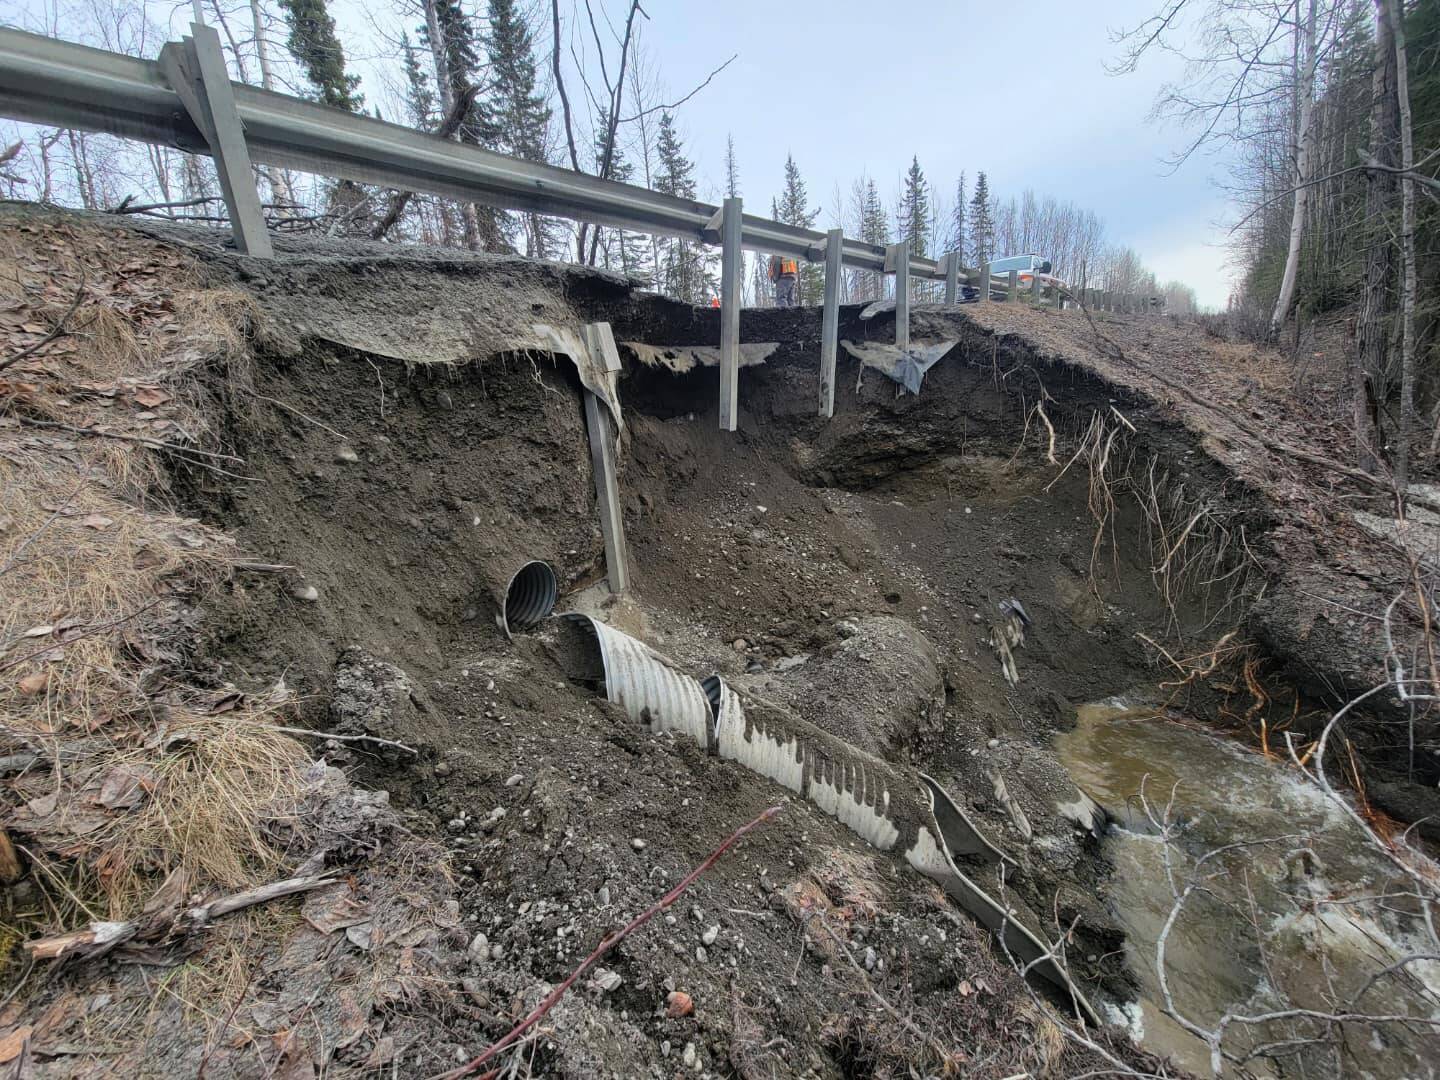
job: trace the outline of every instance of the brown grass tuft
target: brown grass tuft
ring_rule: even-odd
[[[204,715],[183,686],[190,605],[228,576],[235,551],[230,537],[160,506],[173,460],[134,442],[27,424],[34,420],[194,447],[211,437],[206,405],[249,384],[249,341],[261,328],[255,301],[239,291],[204,289],[187,258],[132,234],[85,225],[41,222],[0,230],[0,357],[14,356],[62,322],[65,332],[0,375],[0,746],[37,753],[46,764],[6,783],[9,825],[42,898],[38,909],[9,916],[54,932],[94,918],[131,917],[164,877],[178,870],[192,891],[241,889],[275,873],[307,783],[308,754],[295,740],[274,730],[269,713],[247,706],[219,715]],[[78,288],[83,301],[66,320]]]

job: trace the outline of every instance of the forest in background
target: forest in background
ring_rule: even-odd
[[[681,123],[685,101],[709,91],[730,60],[672,96],[643,30],[652,16],[634,0],[609,6],[589,0],[397,0],[394,8],[369,13],[381,49],[367,58],[380,74],[362,85],[351,61],[359,43],[345,41],[325,0],[202,0],[205,19],[219,30],[233,78],[498,151],[688,198],[750,194],[746,209],[801,227],[843,227],[847,235],[880,245],[907,238],[914,253],[932,257],[958,249],[967,267],[1010,254],[1037,252],[1051,259],[1061,277],[1119,291],[1166,295],[1169,311],[1194,311],[1194,292],[1181,282],[1159,283],[1134,250],[1111,239],[1097,214],[1067,201],[1025,190],[1015,195],[993,192],[984,170],[940,184],[929,179],[915,155],[890,192],[873,176],[861,175],[823,200],[810,190],[795,159],[766,164],[762,172],[778,191],[766,207],[753,175],[742,183],[743,131],[731,133],[722,177],[701,178],[687,153]],[[268,217],[276,229],[416,242],[585,263],[631,274],[653,289],[690,302],[705,303],[718,292],[718,251],[694,243],[416,195],[397,205],[396,193],[275,168],[257,170]],[[0,164],[0,192],[11,198],[200,221],[225,220],[210,163],[183,153],[84,132],[7,123],[8,160]],[[86,1],[53,7],[23,28],[132,55],[153,57],[167,38],[170,10],[142,0]],[[891,284],[882,274],[847,270],[843,299],[856,302],[883,296]],[[750,254],[746,266],[746,302],[762,306],[771,302],[763,255]],[[803,271],[798,294],[802,304],[820,301],[820,267]],[[940,283],[914,282],[918,299],[939,298]]]
[[[1151,52],[1168,51],[1186,58],[1186,79],[1163,90],[1154,110],[1158,119],[1179,124],[1190,136],[1174,157],[1177,168],[1194,156],[1217,152],[1231,162],[1228,189],[1235,208],[1232,254],[1240,278],[1223,321],[1230,330],[1288,347],[1295,355],[1297,392],[1305,386],[1307,330],[1340,328],[1345,345],[1343,371],[1356,466],[1394,479],[1396,491],[1405,492],[1413,456],[1440,453],[1440,309],[1436,302],[1440,259],[1440,4],[1426,0],[1165,0],[1152,18],[1120,36],[1119,74],[1134,70]]]

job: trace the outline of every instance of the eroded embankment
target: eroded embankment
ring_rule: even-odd
[[[545,352],[533,329],[607,319],[621,341],[681,344],[713,340],[714,314],[635,294],[615,278],[514,261],[336,253],[260,264],[202,253],[207,272],[253,292],[269,324],[238,389],[211,402],[215,423],[255,484],[184,470],[174,479],[192,512],[235,536],[246,561],[197,611],[192,675],[217,696],[283,702],[291,721],[352,738],[323,745],[326,761],[389,793],[413,835],[444,844],[454,885],[420,874],[393,888],[361,871],[324,892],[239,961],[248,978],[198,996],[225,1024],[132,1051],[128,1058],[245,1075],[276,1032],[304,1031],[267,1058],[431,1071],[491,1042],[620,919],[638,911],[784,792],[740,767],[649,729],[567,674],[537,637],[507,638],[494,623],[498,590],[527,559],[544,559],[558,571],[563,600],[643,639],[697,676],[711,672],[894,764],[934,775],[1017,866],[1004,885],[1053,927],[1075,928],[1066,959],[1089,993],[1121,1002],[1132,992],[1119,930],[1102,901],[1108,867],[1071,811],[1079,796],[1048,745],[1079,703],[1155,680],[1151,641],[1212,643],[1232,625],[1261,568],[1246,562],[1238,530],[1264,527],[1257,505],[1151,403],[947,316],[963,347],[931,371],[918,398],[842,358],[835,419],[814,416],[816,312],[746,313],[745,338],[780,342],[767,362],[743,372],[740,432],[717,431],[715,369],[676,373],[625,358],[621,490],[636,582],[623,601],[607,600],[588,455],[574,366]],[[835,821],[800,800],[697,884],[671,915],[615,950],[524,1050],[533,1070],[573,1075],[668,1073],[676,1061],[715,1073],[851,1075],[937,1065],[937,1045],[973,1074],[1084,1071],[1099,1061],[1064,1038],[983,930],[901,861],[868,848]],[[407,866],[407,833],[367,831],[360,807],[321,862],[349,873],[380,857]],[[997,641],[1013,597],[1031,622],[1007,683]],[[906,1028],[876,1009],[870,989],[916,1022]],[[690,995],[694,1013],[663,1014],[672,990]],[[846,309],[845,334],[883,336]],[[318,999],[338,1003],[305,1030]]]
[[[494,624],[497,587],[529,557],[554,565],[569,601],[644,639],[697,675],[712,671],[862,748],[937,776],[1020,866],[1006,884],[1024,904],[1075,930],[1068,961],[1087,989],[1122,1001],[1131,991],[1114,922],[1097,898],[1108,870],[1085,831],[1062,811],[1081,800],[1047,746],[1073,705],[1153,679],[1139,631],[1159,641],[1204,627],[1229,591],[1198,599],[1177,586],[1168,605],[1152,574],[1154,543],[1139,503],[1107,490],[1125,475],[1189,473],[1189,501],[1210,486],[1170,432],[1079,371],[1055,373],[981,335],[931,372],[921,396],[897,396],[891,381],[843,360],[835,419],[814,416],[814,312],[747,317],[745,332],[781,343],[765,364],[744,370],[741,431],[717,431],[713,367],[679,373],[626,358],[621,488],[636,577],[632,594],[616,605],[584,589],[604,573],[576,380],[566,361],[508,348],[466,366],[409,365],[311,333],[257,367],[257,392],[285,404],[233,417],[238,448],[269,483],[222,493],[210,510],[240,532],[259,558],[300,567],[293,577],[245,582],[247,600],[211,620],[226,674],[264,683],[284,675],[315,724],[415,745],[422,760],[340,746],[330,760],[351,762],[446,837],[462,881],[461,904],[493,953],[465,976],[486,994],[523,992],[531,978],[559,979],[615,910],[631,910],[783,792],[739,768],[644,731],[563,672],[533,640],[506,641]],[[844,1068],[847,1053],[876,1054],[862,1020],[836,1008],[832,983],[846,968],[824,925],[805,922],[796,956],[796,922],[822,910],[887,992],[913,996],[934,1026],[963,1041],[966,1025],[1008,1024],[1033,1005],[979,929],[931,893],[904,864],[867,849],[832,821],[799,803],[745,857],[696,887],[701,921],[680,919],[618,961],[621,987],[585,1005],[626,1043],[563,1046],[567,1060],[661,1061],[660,1044],[696,1038],[702,1060],[718,1064],[745,1008],[769,1003],[758,1046],[784,1031],[805,1032],[773,1059],[779,1068]],[[619,340],[704,341],[709,316],[582,279],[564,292],[581,319],[608,317]],[[1010,688],[992,642],[1012,596],[1033,620]],[[645,1018],[671,983],[710,1004],[698,1026]],[[371,686],[397,680],[403,670],[406,689],[354,707],[357,669]],[[1188,501],[1158,509],[1169,529]],[[302,576],[319,600],[293,599]],[[848,333],[870,331],[847,311]],[[1050,423],[1060,466],[1048,463]]]

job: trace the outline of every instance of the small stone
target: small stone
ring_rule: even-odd
[[[979,625],[982,621],[982,617],[979,612],[972,612],[971,619],[971,623]]]
[[[454,1053],[454,1060],[458,1063],[462,1064],[466,1062],[471,1058],[469,1052],[464,1046],[456,1046]]]
[[[873,971],[878,961],[877,953],[873,947],[867,947],[864,956],[864,966],[867,971]]]
[[[993,750],[997,749],[1000,744],[998,738],[992,738],[987,741],[987,748]]]
[[[701,938],[702,944],[707,947],[712,946],[719,936],[720,928],[718,925],[712,925],[703,933]]]
[[[436,763],[434,767],[434,774],[441,777],[450,775],[453,767],[446,761],[443,760]]]
[[[612,992],[622,984],[622,976],[617,972],[600,968],[593,980],[593,985],[600,991],[604,993]]]
[[[748,644],[745,638],[737,638],[732,643],[733,650],[739,653],[743,653],[746,649]]]
[[[660,1046],[660,1051],[663,1057],[668,1058],[672,1048],[672,1043],[668,1040],[663,1040]]]
[[[755,508],[760,514],[768,513],[768,508],[765,506],[757,504]]]
[[[695,956],[697,961],[703,963],[708,962],[708,954],[706,949],[703,945],[697,947],[695,951]]]
[[[523,775],[520,773],[514,773],[505,780],[505,786],[508,788],[512,788],[518,786],[523,780]]]
[[[356,451],[352,448],[348,446],[341,446],[335,452],[335,459],[337,462],[350,464],[358,463],[360,459]]]
[[[489,959],[490,953],[490,947],[487,935],[482,932],[476,934],[469,945],[468,954],[472,963],[483,963]]]
[[[447,824],[452,831],[458,831],[463,830],[466,824],[465,820],[457,817],[449,820]]]
[[[682,1061],[685,1066],[689,1068],[695,1068],[698,1064],[698,1054],[693,1043],[687,1042],[682,1052]]]
[[[499,960],[503,958],[504,954],[504,947],[500,944],[496,943],[491,945],[490,950],[490,956],[492,960]]]
[[[665,1014],[668,1018],[675,1019],[690,1015],[694,1010],[694,1004],[691,995],[682,991],[672,991],[667,995]]]
[[[608,885],[602,885],[598,891],[597,898],[598,906],[603,908],[609,906],[611,899],[611,895]]]
[[[636,837],[631,840],[631,848],[637,852],[643,851],[648,846],[646,841],[644,839]]]
[[[316,602],[319,598],[318,590],[313,585],[297,585],[291,591],[292,596],[296,599],[306,602]]]

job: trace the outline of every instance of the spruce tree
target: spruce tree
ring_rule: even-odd
[[[812,228],[819,212],[809,208],[806,187],[792,154],[787,156],[784,172],[784,185],[775,211],[776,219],[786,224],[807,229]],[[806,262],[801,262],[797,283],[797,304],[804,305],[818,303],[823,293],[823,271],[818,265]]]
[[[661,275],[664,290],[677,299],[694,304],[703,304],[714,289],[707,273],[705,252],[700,244],[681,239],[666,240]],[[693,163],[686,157],[671,113],[665,110],[661,115],[656,150],[659,162],[655,175],[655,188],[663,193],[685,199],[697,197]]]
[[[954,206],[952,213],[951,228],[948,245],[950,251],[959,252],[962,261],[966,258],[967,218],[966,179],[962,171],[957,182]]]
[[[887,215],[873,179],[869,179],[866,184],[861,223],[861,239],[868,244],[883,246],[890,242],[890,229]],[[867,286],[868,298],[877,299],[883,296],[885,289],[885,275],[872,271],[867,274]]]
[[[653,275],[653,268],[649,264],[649,239],[642,234],[616,229],[594,226],[592,244],[596,261],[603,267],[634,276],[645,277]],[[621,183],[631,183],[635,175],[635,166],[628,159],[618,141],[611,147],[608,140],[609,129],[608,112],[602,109],[596,125],[594,154],[595,168],[598,173],[609,152],[609,178]]]
[[[928,184],[918,163],[918,157],[912,157],[912,164],[906,174],[900,205],[899,222],[902,239],[908,241],[911,255],[921,257],[928,255],[928,241],[930,230],[930,198]]]
[[[522,12],[518,11],[514,0],[489,0],[489,31],[485,42],[490,64],[490,77],[486,96],[487,114],[493,125],[493,138],[487,145],[502,152],[530,161],[544,160],[545,138],[551,114],[544,97],[536,92],[537,65],[532,34]],[[544,259],[548,254],[551,226],[538,214],[528,213],[522,216],[525,224],[525,254]]]
[[[737,158],[736,159],[733,135],[727,135],[727,146],[725,160],[726,184],[726,197],[739,197],[740,193]]]
[[[279,0],[290,28],[287,47],[316,91],[318,100],[327,105],[353,112],[360,111],[364,99],[356,90],[360,82],[359,78],[346,73],[343,50],[336,34],[335,24],[327,9],[325,0]]]
[[[411,126],[418,130],[431,130],[435,124],[434,114],[436,102],[435,94],[430,85],[417,53],[406,32],[402,30],[402,62],[406,83],[405,95],[407,115]]]
[[[986,175],[982,170],[978,175],[970,205],[969,224],[972,265],[982,268],[995,258],[993,209]]]

